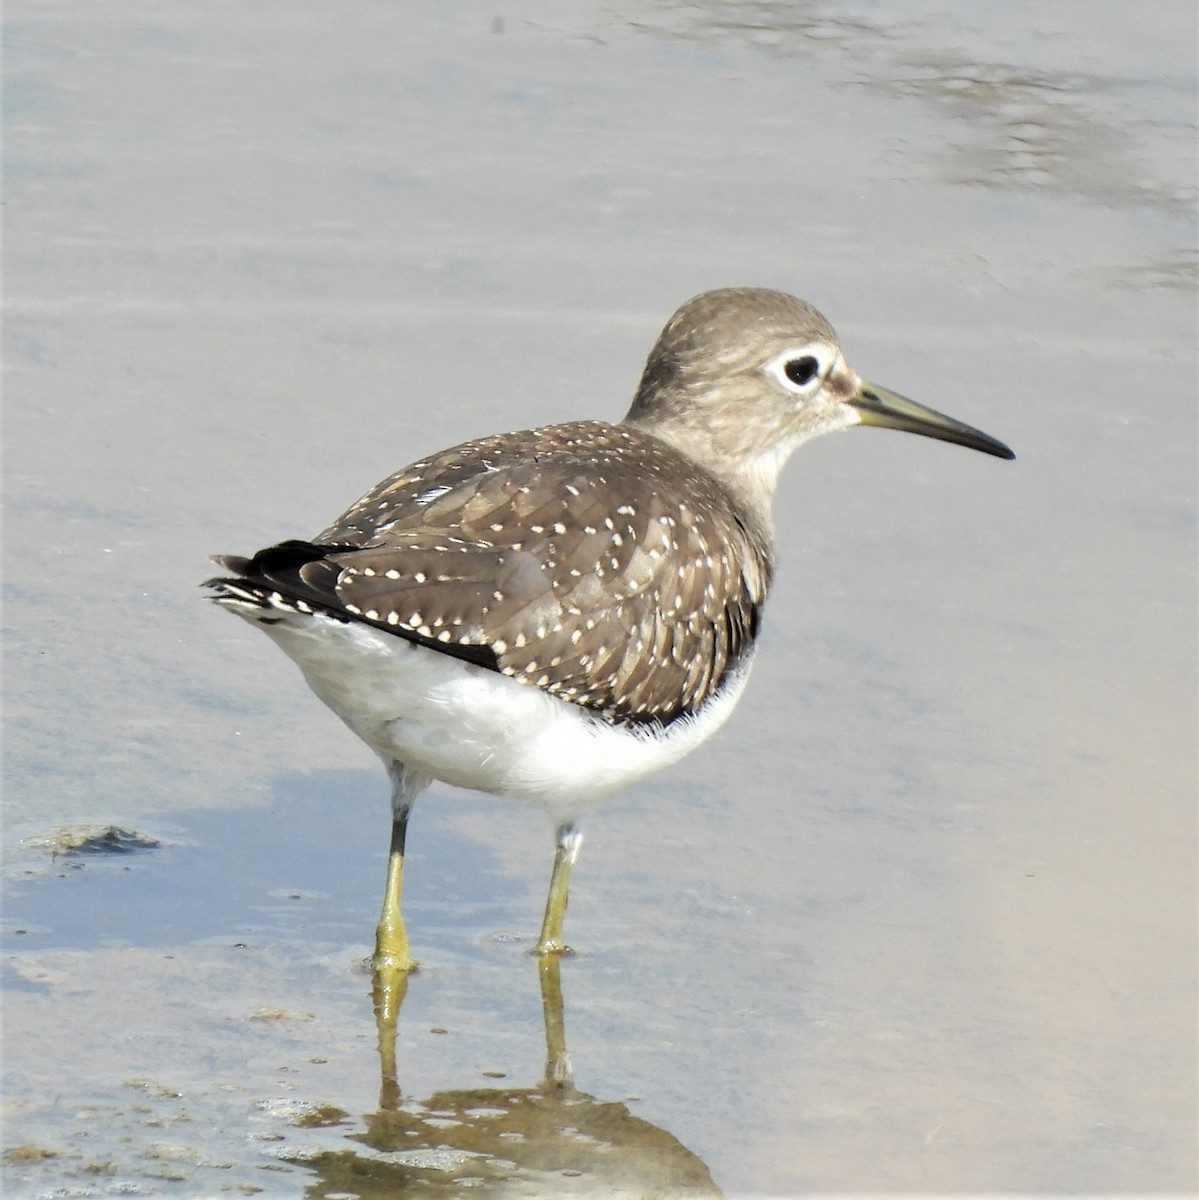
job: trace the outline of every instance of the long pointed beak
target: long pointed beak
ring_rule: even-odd
[[[1015,454],[1009,447],[979,430],[879,386],[863,381],[855,394],[846,400],[858,413],[862,424],[895,429],[963,445],[1003,459],[1015,459]]]

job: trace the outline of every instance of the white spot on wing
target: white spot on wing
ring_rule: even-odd
[[[438,485],[428,489],[417,496],[414,502],[418,505],[426,505],[444,495],[452,489],[449,485]]]

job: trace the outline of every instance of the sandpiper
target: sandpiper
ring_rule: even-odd
[[[403,973],[414,965],[400,907],[406,826],[414,799],[434,780],[541,804],[555,819],[557,845],[537,954],[560,954],[570,872],[581,843],[580,817],[595,803],[683,757],[725,723],[745,686],[775,562],[770,503],[784,462],[799,445],[817,435],[860,424],[905,430],[1012,459],[1010,448],[978,430],[861,379],[845,361],[832,327],[814,308],[793,296],[766,289],[736,288],[706,292],[685,303],[667,323],[651,352],[631,407],[622,422],[579,421],[481,438],[422,459],[384,479],[311,541],[288,540],[245,557],[215,559],[230,575],[206,581],[216,602],[264,630],[296,664],[313,690],[383,761],[391,778],[392,829],[384,902],[376,936],[375,968]]]

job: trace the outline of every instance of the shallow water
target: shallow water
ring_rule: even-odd
[[[1194,11],[1168,2],[1147,22],[1117,4],[674,4],[358,5],[91,6],[74,1],[7,6],[4,1133],[6,1194],[372,1194],[371,1187],[501,1187],[506,1158],[482,1138],[506,1092],[540,1096],[547,1048],[533,942],[553,844],[539,814],[441,788],[421,799],[412,825],[405,908],[420,961],[401,1012],[397,1069],[410,1125],[384,1109],[366,973],[386,848],[386,781],[369,756],[316,702],[268,641],[199,601],[205,556],[314,532],[378,477],[427,450],[519,424],[622,413],[652,338],[677,303],[705,287],[747,283],[795,290],[827,313],[860,372],[1009,441],[1014,465],[894,433],[855,432],[801,450],[776,504],[782,564],[752,685],[728,728],[688,761],[594,814],[575,876],[561,986],[580,1109],[604,1123],[576,1141],[641,1174],[621,1179],[590,1159],[534,1186],[639,1195],[670,1177],[728,1193],[1190,1190],[1195,1184]],[[81,821],[137,829],[160,845],[126,854],[54,855],[41,838]]]

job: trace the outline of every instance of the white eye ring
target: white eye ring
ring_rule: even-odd
[[[767,365],[765,370],[777,380],[784,389],[797,395],[809,395],[823,384],[832,359],[826,346],[816,345],[789,349],[778,356]]]

